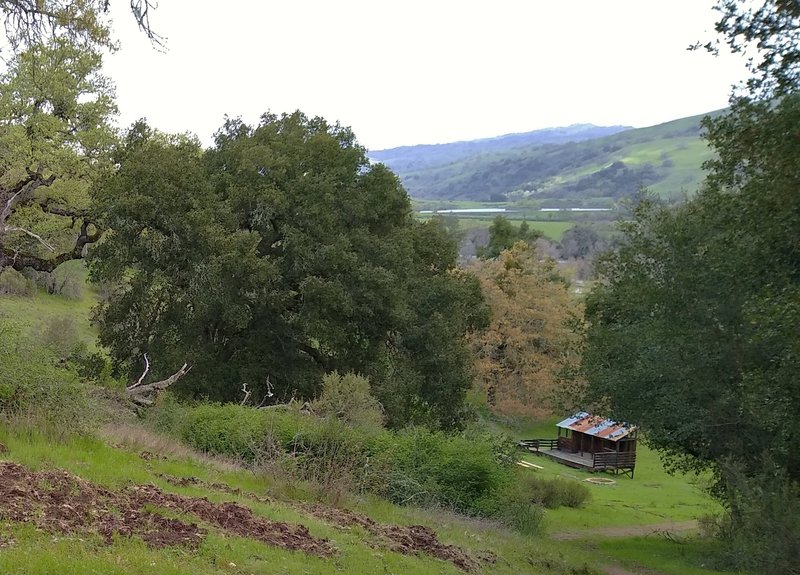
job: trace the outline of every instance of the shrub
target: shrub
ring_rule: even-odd
[[[553,509],[563,506],[576,508],[584,505],[591,498],[591,492],[586,486],[578,482],[555,478],[551,479],[541,478],[528,472],[520,472],[518,476],[505,495],[509,502],[521,504],[530,503]]]
[[[543,520],[545,516],[545,511],[543,507],[539,505],[527,502],[523,502],[519,504],[504,506],[499,513],[493,515],[507,526],[516,530],[526,535],[532,535],[538,533],[541,529]]]
[[[196,449],[237,458],[275,473],[279,472],[293,479],[312,482],[330,497],[337,497],[344,491],[376,493],[398,504],[438,505],[473,515],[496,515],[495,506],[488,504],[514,477],[512,466],[498,462],[498,442],[482,437],[454,436],[421,428],[413,428],[396,432],[374,427],[355,427],[335,418],[322,419],[301,413],[293,408],[261,410],[237,405],[204,404],[184,409],[180,417],[153,415],[155,420],[178,429],[178,435]],[[166,410],[175,412],[175,408],[167,405]]]
[[[85,345],[78,345],[73,350],[68,359],[81,379],[107,388],[123,389],[127,384],[123,378],[115,378],[113,375],[113,367],[111,361],[105,354],[98,352],[89,353]]]
[[[18,272],[11,268],[4,268],[0,270],[0,295],[7,295],[28,296],[32,294],[34,288],[33,283]]]
[[[85,429],[94,411],[89,408],[88,391],[74,370],[67,365],[59,363],[55,354],[28,336],[20,326],[10,321],[0,322],[0,417],[22,423],[27,421],[36,426],[48,426],[64,435]]]
[[[727,512],[712,524],[713,532],[724,545],[725,558],[731,567],[772,575],[800,575],[800,483],[790,477],[776,465],[766,461],[763,470],[755,475],[746,475],[729,464],[723,465],[721,475],[725,485]]]
[[[74,319],[69,316],[60,316],[47,319],[41,326],[41,340],[44,345],[60,357],[65,358],[74,352],[81,352],[77,325]]]
[[[55,269],[49,276],[47,288],[49,293],[56,294],[69,299],[79,300],[83,298],[84,289],[86,284],[86,271],[81,262],[75,262],[75,265],[63,264]]]
[[[380,485],[376,486],[377,492],[396,503],[435,504],[472,514],[481,514],[485,506],[481,502],[508,482],[512,474],[509,466],[500,464],[493,444],[488,441],[430,431],[424,428],[414,428],[375,437],[370,448],[374,466],[386,473]]]
[[[180,436],[191,446],[202,451],[238,458],[251,463],[254,459],[256,446],[264,439],[266,432],[266,421],[262,411],[233,404],[202,404],[188,410],[179,430]]]
[[[322,392],[320,396],[313,404],[314,412],[324,417],[334,417],[350,425],[370,427],[381,427],[384,422],[384,414],[381,405],[370,393],[370,384],[368,378],[350,372],[342,376],[337,371],[327,374],[323,377]]]

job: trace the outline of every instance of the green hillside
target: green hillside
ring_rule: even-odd
[[[406,172],[420,170],[448,164],[479,154],[492,153],[499,153],[519,148],[527,148],[549,144],[560,144],[604,137],[630,129],[630,126],[597,126],[590,124],[577,124],[565,127],[549,128],[527,132],[511,134],[490,138],[441,144],[405,146],[390,149],[369,151],[369,155],[372,160],[384,163],[397,172]]]
[[[595,139],[559,144],[533,145],[498,152],[481,150],[449,164],[410,168],[405,163],[386,160],[387,165],[398,173],[412,197],[429,199],[486,201],[504,196],[511,200],[530,199],[549,206],[610,204],[619,199],[632,196],[642,187],[647,187],[664,197],[671,198],[695,191],[702,178],[701,166],[712,154],[701,137],[701,116],[693,116],[646,128],[634,129]]]
[[[32,289],[27,295],[0,295],[0,336],[15,342],[14,363],[4,366],[16,373],[16,385],[34,374],[49,393],[36,392],[45,411],[14,408],[0,395],[0,572],[20,574],[146,573],[251,574],[306,573],[374,573],[445,574],[532,573],[546,575],[598,575],[633,572],[709,575],[724,574],[708,564],[715,544],[697,536],[694,519],[719,510],[696,478],[667,475],[655,453],[642,446],[636,480],[618,477],[609,486],[585,482],[593,475],[529,455],[523,457],[539,468],[516,468],[520,477],[587,487],[589,499],[578,507],[560,507],[543,511],[538,526],[524,533],[493,520],[467,516],[439,506],[426,507],[409,500],[400,505],[343,484],[336,468],[328,468],[339,483],[326,482],[324,476],[297,482],[278,461],[220,458],[192,450],[178,437],[161,431],[190,414],[221,412],[219,407],[178,408],[173,402],[162,402],[154,417],[137,418],[122,399],[118,380],[101,385],[78,381],[70,368],[61,367],[60,353],[92,336],[88,310],[99,296],[89,288],[74,290],[69,298]],[[553,421],[532,423],[513,429],[486,420],[489,431],[510,433],[514,439],[535,435],[553,435]],[[226,433],[246,431],[246,420],[208,430],[205,441],[242,441]],[[62,328],[55,338],[42,337],[49,327]],[[86,275],[77,265],[70,272],[76,280]],[[461,451],[460,458],[471,463],[471,453]],[[22,363],[35,355],[38,363]],[[670,537],[653,536],[667,530]],[[62,418],[71,413],[70,425]]]

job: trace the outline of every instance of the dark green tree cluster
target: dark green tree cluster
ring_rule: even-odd
[[[625,244],[598,264],[600,282],[586,300],[588,327],[583,367],[592,400],[610,402],[614,416],[642,424],[649,442],[666,453],[679,469],[712,469],[716,478],[715,491],[730,513],[721,533],[730,544],[727,548],[741,566],[771,573],[795,573],[800,561],[800,452],[796,447],[797,415],[800,411],[800,330],[800,132],[800,99],[796,64],[768,51],[784,44],[787,22],[791,21],[790,37],[797,34],[797,3],[765,2],[775,8],[771,41],[761,44],[769,82],[757,77],[750,97],[735,96],[729,114],[705,121],[707,139],[718,155],[707,164],[708,176],[697,198],[673,210],[647,198],[636,207],[633,220],[624,226]],[[749,41],[764,34],[764,11],[749,12],[754,19]],[[745,21],[722,21],[721,30],[740,35]],[[728,14],[738,14],[733,2],[723,4]]]
[[[501,215],[497,215],[489,228],[489,241],[487,245],[479,247],[476,254],[481,258],[486,259],[496,258],[504,251],[510,249],[515,243],[522,241],[532,245],[538,239],[542,237],[542,233],[539,230],[531,229],[527,221],[523,221],[519,226],[515,226],[511,221]]]
[[[96,198],[101,220],[109,231],[93,255],[92,277],[119,286],[100,313],[101,339],[119,366],[134,370],[146,352],[156,372],[165,373],[188,361],[194,368],[181,384],[193,395],[229,400],[239,396],[244,382],[258,395],[271,389],[278,400],[315,395],[325,372],[359,372],[369,377],[393,424],[424,423],[441,427],[455,427],[461,418],[465,391],[470,385],[469,360],[463,338],[466,331],[486,324],[487,314],[477,279],[456,268],[456,248],[445,229],[436,222],[418,223],[412,218],[409,199],[395,176],[382,165],[371,165],[350,130],[298,113],[280,116],[264,115],[256,127],[230,119],[217,134],[214,147],[204,152],[195,140],[159,135],[140,123],[131,130],[118,154],[119,171],[99,186]]]

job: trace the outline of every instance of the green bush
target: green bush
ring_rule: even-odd
[[[293,478],[312,482],[331,494],[345,489],[355,492],[369,491],[401,504],[436,505],[475,515],[496,516],[497,504],[486,503],[499,495],[514,478],[513,466],[498,462],[498,443],[485,438],[457,436],[416,428],[395,432],[368,426],[355,427],[335,418],[319,419],[290,408],[262,410],[236,405],[205,404],[184,409],[180,417],[157,415],[163,407],[157,405],[153,419],[176,429],[180,437],[199,450],[228,456],[259,465],[275,462]],[[174,406],[166,405],[166,411],[175,412]]]
[[[83,298],[86,281],[87,272],[82,262],[69,262],[58,267],[49,275],[47,288],[49,293],[56,294],[69,299],[79,300]]]
[[[179,435],[191,446],[202,451],[238,458],[248,462],[254,462],[257,446],[264,440],[266,433],[266,420],[264,412],[254,409],[232,404],[202,404],[188,410],[179,430]]]
[[[40,338],[43,344],[61,358],[65,358],[75,352],[81,353],[81,343],[79,339],[77,324],[73,318],[69,316],[59,316],[46,319],[41,326]]]
[[[723,465],[720,474],[724,484],[727,512],[712,524],[712,531],[723,544],[725,559],[729,567],[770,575],[800,575],[800,482],[790,477],[773,462],[765,461],[763,470],[754,475],[747,475],[729,464]]]
[[[545,514],[544,508],[540,505],[527,502],[522,502],[518,504],[505,506],[497,512],[492,515],[507,526],[527,535],[532,535],[540,532]]]
[[[591,492],[586,486],[578,482],[556,478],[552,479],[541,478],[529,472],[519,472],[517,478],[509,487],[504,496],[510,505],[518,504],[523,505],[529,503],[552,509],[564,506],[576,508],[584,505],[591,498]]]
[[[34,287],[33,283],[18,272],[11,268],[4,268],[0,270],[0,295],[5,295],[28,296],[33,293]]]
[[[0,325],[0,416],[5,419],[23,423],[27,421],[36,426],[48,426],[62,434],[84,430],[96,410],[89,409],[88,390],[76,373],[68,364],[60,362],[58,356],[29,336],[20,325],[4,320]]]
[[[190,443],[184,437],[181,430],[184,429],[185,423],[190,407],[185,404],[180,402],[174,394],[168,391],[157,396],[155,405],[145,411],[144,415],[146,422],[158,431],[166,435],[172,436]]]
[[[350,425],[369,427],[382,427],[384,420],[383,410],[379,402],[371,395],[369,379],[351,372],[343,375],[335,371],[327,374],[323,377],[322,392],[320,396],[313,404],[314,413],[324,417],[334,417]]]

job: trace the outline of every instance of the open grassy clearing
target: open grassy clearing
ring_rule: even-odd
[[[94,288],[86,282],[88,272],[81,261],[70,261],[59,267],[61,273],[68,274],[78,287],[78,297],[69,297],[58,295],[49,295],[44,290],[36,289],[28,296],[0,295],[0,321],[5,320],[12,321],[22,326],[32,334],[47,329],[49,324],[58,326],[58,322],[68,325],[68,329],[73,330],[78,341],[86,345],[88,349],[95,350],[97,343],[97,333],[90,323],[91,309],[98,303],[98,295]]]
[[[546,529],[551,533],[586,530],[614,526],[658,524],[671,521],[678,522],[691,520],[721,511],[720,506],[705,493],[706,477],[678,474],[670,475],[664,468],[658,454],[640,441],[637,450],[637,460],[634,480],[622,475],[596,474],[562,465],[546,457],[526,453],[522,459],[542,466],[541,470],[531,472],[546,477],[561,477],[569,480],[582,482],[591,489],[592,499],[586,507],[579,509],[562,508],[548,511]],[[497,430],[506,429],[514,439],[545,438],[556,436],[555,420],[527,425],[523,428],[509,429],[498,425]],[[584,481],[592,477],[613,478],[617,482],[611,486],[594,484]]]
[[[547,221],[531,220],[513,219],[509,218],[513,225],[518,226],[526,220],[531,229],[538,230],[542,232],[544,236],[554,241],[560,241],[563,236],[564,232],[574,226],[576,222],[562,221]],[[483,228],[488,229],[492,223],[492,219],[464,218],[459,220],[459,224],[460,228],[466,230],[478,228]]]

